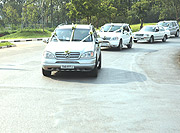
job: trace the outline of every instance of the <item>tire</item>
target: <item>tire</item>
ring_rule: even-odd
[[[127,46],[128,49],[132,48],[132,39],[131,37],[129,44]]]
[[[101,69],[102,60],[101,57],[101,52],[100,55],[98,62],[98,67],[96,68]]]
[[[47,71],[42,68],[42,74],[47,77],[50,77],[51,75],[51,71]]]
[[[149,43],[154,43],[154,37],[152,35],[149,40]]]
[[[137,43],[137,40],[134,40],[134,43]]]
[[[117,48],[120,52],[121,51],[123,46],[122,43],[122,39],[120,39],[119,44]]]
[[[165,35],[162,40],[162,42],[166,42],[167,36]]]
[[[179,31],[177,31],[175,35],[175,37],[179,37]]]
[[[91,77],[97,77],[98,75],[98,71],[97,62],[96,60],[96,64],[93,70],[89,73]]]

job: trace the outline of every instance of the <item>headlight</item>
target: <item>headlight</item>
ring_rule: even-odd
[[[111,40],[119,40],[119,37],[112,37]]]
[[[86,52],[81,55],[81,58],[93,58],[94,56],[94,52],[92,51],[88,51],[90,52]]]
[[[54,59],[55,58],[53,53],[46,51],[45,51],[43,55],[46,59]]]

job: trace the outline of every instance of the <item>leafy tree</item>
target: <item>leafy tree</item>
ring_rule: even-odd
[[[87,23],[91,23],[91,17],[96,15],[98,12],[98,7],[100,3],[100,0],[71,0],[71,2],[67,4],[67,7],[69,10],[68,16],[72,19],[78,18],[79,19],[85,18],[87,19]]]
[[[139,1],[132,5],[130,14],[133,16],[137,17],[140,21],[141,25],[140,26],[140,30],[143,26],[144,20],[147,16],[148,13],[151,9],[151,2],[147,0],[142,0],[140,1]]]
[[[20,21],[20,18],[18,13],[16,9],[11,6],[10,4],[6,3],[3,8],[2,10],[5,17],[4,18],[5,23],[10,23],[13,30],[13,25],[17,25]]]
[[[180,19],[180,0],[155,0],[155,2],[154,6],[156,9],[156,11],[160,13],[159,19],[161,20],[168,19],[176,19],[178,22]]]

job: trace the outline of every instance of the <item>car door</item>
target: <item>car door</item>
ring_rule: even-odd
[[[157,40],[161,38],[160,32],[159,31],[159,27],[158,26],[154,28],[154,32],[155,30],[154,35],[154,40]]]
[[[160,39],[164,39],[163,38],[165,34],[165,29],[163,27],[159,27],[159,33]]]
[[[174,34],[172,22],[170,22],[169,25],[170,34],[173,35]]]
[[[122,33],[124,44],[128,44],[130,40],[130,30],[128,26],[129,25],[124,25],[123,28],[123,32]]]

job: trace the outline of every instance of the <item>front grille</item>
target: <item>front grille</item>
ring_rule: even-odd
[[[57,59],[78,59],[80,55],[80,53],[78,52],[71,52],[68,54],[67,54],[64,52],[56,52],[55,55]]]
[[[62,63],[69,64],[67,63],[74,64],[79,64],[79,62],[69,61],[58,61],[55,63]]]
[[[112,38],[110,37],[104,37],[103,40],[110,40]]]
[[[145,34],[135,34],[135,36],[143,36]]]

